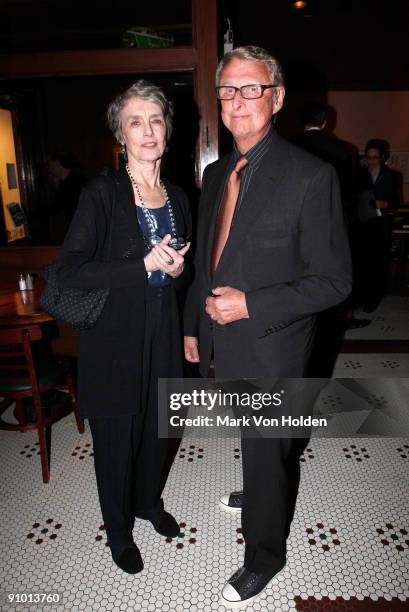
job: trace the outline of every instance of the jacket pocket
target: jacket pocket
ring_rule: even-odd
[[[253,249],[260,248],[270,248],[283,247],[288,245],[290,241],[290,235],[286,227],[282,226],[278,227],[258,229],[252,232],[248,239],[250,244]]]

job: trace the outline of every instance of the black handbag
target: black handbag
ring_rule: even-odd
[[[45,286],[40,296],[39,303],[42,309],[58,321],[73,328],[81,330],[88,329],[94,326],[103,311],[106,302],[110,291],[109,289],[93,289],[71,288],[58,286],[57,276],[58,264],[58,259],[48,264],[45,268],[43,275],[46,282]],[[104,261],[109,261],[110,255],[112,234],[113,216],[115,199],[112,194],[111,220],[110,220],[108,244],[104,246],[104,250],[107,255],[108,259],[104,257]]]

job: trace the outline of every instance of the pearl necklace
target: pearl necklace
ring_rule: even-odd
[[[128,163],[126,166],[126,170],[130,179],[132,183],[135,188],[138,198],[142,207],[146,207],[144,202],[138,185],[131,172]],[[168,202],[168,194],[165,186],[161,178],[160,180],[160,185],[164,193],[165,198],[165,202]]]
[[[141,195],[138,184],[136,182],[127,163],[126,168],[129,177],[135,189],[141,205],[142,211],[150,231],[150,235],[149,239],[145,239],[145,244],[151,248],[154,245],[159,243],[163,238],[155,234],[155,227],[151,215],[146,208]],[[160,178],[160,184],[163,190],[165,197],[165,206],[167,210],[169,219],[171,239],[170,239],[169,244],[172,248],[179,249],[186,244],[183,238],[178,238],[177,233],[176,222],[170,199],[169,199],[166,187]]]

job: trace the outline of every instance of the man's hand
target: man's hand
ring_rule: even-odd
[[[185,358],[188,362],[195,363],[199,363],[200,359],[198,347],[198,338],[189,336],[184,336],[184,348]]]
[[[227,286],[225,287],[218,287],[212,290],[214,297],[211,296],[206,299],[206,311],[209,316],[219,324],[223,325],[245,318],[249,318],[246,301],[245,293],[232,287]]]

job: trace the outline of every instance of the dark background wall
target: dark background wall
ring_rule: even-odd
[[[334,105],[333,131],[361,148],[370,136],[396,139],[391,148],[409,152],[409,125],[403,109],[409,90],[409,46],[406,41],[409,19],[409,2],[401,0],[308,0],[305,11],[293,11],[290,0],[219,0],[219,56],[223,48],[223,35],[229,18],[233,28],[235,45],[252,44],[262,45],[282,60],[287,78],[287,94],[284,108],[278,119],[278,130],[290,139],[296,137],[300,129],[296,116],[302,104],[307,98],[319,98]],[[20,110],[19,127],[25,152],[31,160],[26,179],[29,195],[26,205],[33,210],[41,208],[50,198],[45,167],[46,155],[55,150],[71,150],[79,159],[83,173],[87,176],[95,175],[104,167],[112,165],[114,142],[105,124],[106,107],[114,95],[136,79],[139,75],[124,75],[115,77],[54,78],[20,82],[0,80],[0,99],[16,100]],[[0,4],[0,53],[36,50],[119,47],[123,30],[132,25],[149,25],[172,33],[176,44],[190,44],[191,0],[144,2],[132,0],[117,0],[114,7],[106,0],[81,2],[77,0],[3,0]],[[198,115],[193,99],[192,76],[185,74],[144,75],[163,87],[175,103],[175,134],[166,163],[165,172],[195,197],[193,161]],[[221,152],[231,148],[231,136],[221,127]],[[373,92],[369,101],[363,92]]]

